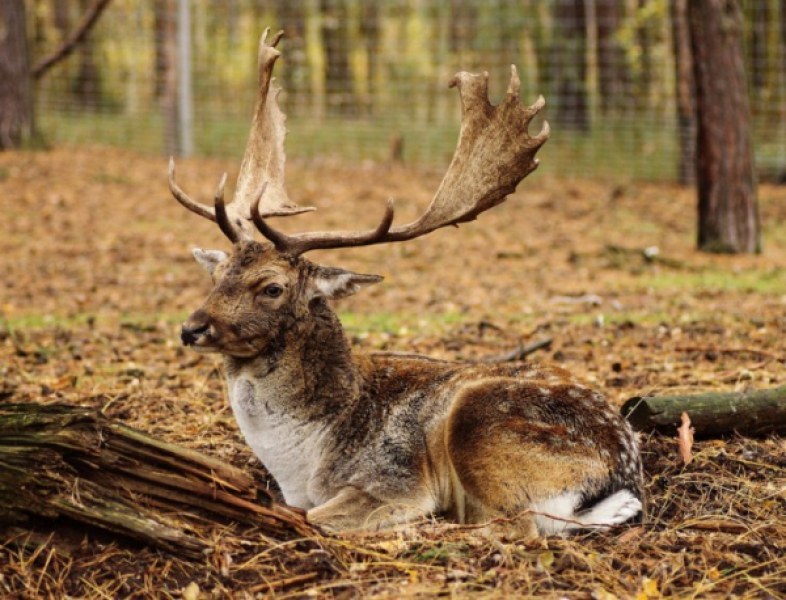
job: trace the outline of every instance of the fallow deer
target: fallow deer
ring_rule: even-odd
[[[222,178],[212,207],[195,202],[175,183],[174,163],[170,161],[169,182],[172,193],[185,208],[216,222],[233,244],[231,252],[194,250],[195,259],[211,273],[215,285],[205,302],[182,326],[182,342],[198,351],[224,354],[229,401],[243,436],[266,468],[275,477],[288,504],[305,509],[310,520],[327,530],[377,529],[438,513],[463,523],[513,523],[510,535],[524,536],[618,525],[640,514],[643,500],[642,477],[637,438],[628,424],[601,396],[561,368],[520,363],[462,364],[414,355],[353,352],[328,300],[349,295],[383,278],[315,264],[302,257],[311,250],[406,241],[447,226],[469,221],[503,201],[538,164],[534,156],[550,135],[547,122],[536,136],[528,134],[529,123],[545,104],[542,96],[529,108],[519,104],[519,79],[513,66],[507,96],[497,107],[488,103],[486,74],[457,73],[450,85],[459,89],[462,108],[460,135],[453,160],[429,208],[411,224],[394,227],[392,202],[375,230],[354,232],[317,232],[287,235],[273,228],[266,219],[308,211],[289,201],[284,186],[284,116],[276,102],[280,89],[271,78],[281,32],[268,44],[266,31],[259,45],[259,86],[251,129],[232,202],[224,205]],[[267,241],[252,239],[252,224]]]

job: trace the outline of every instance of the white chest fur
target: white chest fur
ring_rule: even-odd
[[[308,495],[309,481],[321,462],[321,443],[324,436],[318,426],[295,419],[286,411],[286,398],[282,397],[281,390],[286,389],[272,381],[255,380],[241,373],[229,380],[228,387],[231,406],[240,429],[246,441],[263,464],[276,480],[282,491],[286,502],[290,505],[305,509],[313,507],[317,501]]]

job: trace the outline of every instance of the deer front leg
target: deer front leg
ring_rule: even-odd
[[[408,498],[393,502],[380,500],[357,488],[347,486],[331,499],[307,512],[308,520],[328,531],[376,530],[416,520],[430,514],[434,509],[432,501],[419,502]]]

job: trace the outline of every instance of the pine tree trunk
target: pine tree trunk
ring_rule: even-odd
[[[624,6],[616,0],[597,0],[596,13],[598,30],[597,34],[598,40],[597,44],[599,88],[601,99],[601,110],[607,114],[613,114],[624,106],[626,102],[626,92],[630,86],[630,77],[625,58],[625,51],[616,38],[624,11]]]
[[[34,127],[31,77],[26,25],[25,4],[24,0],[3,0],[0,4],[0,75],[0,150],[17,148],[32,136]]]
[[[590,125],[589,102],[586,81],[586,17],[584,0],[557,0],[553,5],[555,26],[554,51],[556,55],[555,74],[555,82],[556,100],[555,105],[556,119],[562,127],[588,132]]]
[[[697,176],[699,203],[698,245],[701,250],[715,252],[760,252],[759,219],[750,130],[750,112],[743,60],[741,12],[736,0],[691,0],[688,5],[694,75],[696,83],[696,103],[698,123],[697,140]]]
[[[687,21],[687,6],[688,0],[670,0],[670,13],[672,29],[672,39],[676,78],[675,79],[679,151],[679,155],[677,169],[679,182],[684,185],[694,185],[696,180],[696,126],[695,89],[690,43],[690,34]]]

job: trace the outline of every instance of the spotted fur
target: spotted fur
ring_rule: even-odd
[[[380,278],[316,265],[303,258],[288,256],[258,242],[240,241],[228,257],[199,251],[194,254],[212,274],[216,285],[204,304],[184,323],[183,340],[198,350],[224,354],[231,406],[246,441],[281,486],[286,502],[307,510],[309,519],[329,530],[376,529],[437,513],[465,523],[505,523],[505,535],[525,536],[620,524],[640,513],[643,500],[641,465],[636,437],[627,422],[597,393],[560,368],[519,363],[491,364],[460,364],[414,355],[352,352],[339,322],[326,300],[350,294]]]

